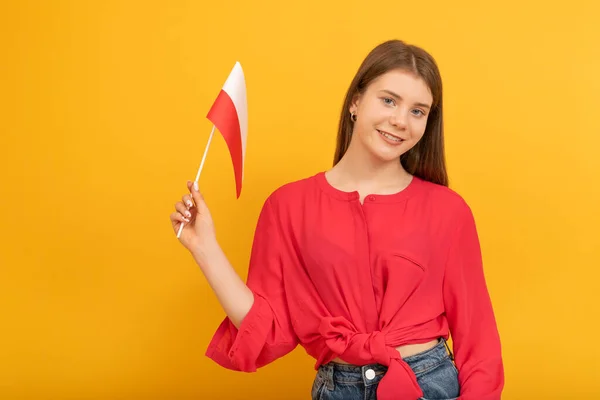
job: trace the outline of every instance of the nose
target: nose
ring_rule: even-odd
[[[408,118],[407,114],[403,109],[402,111],[401,109],[396,112],[391,114],[390,119],[390,124],[396,127],[401,130],[402,130],[406,129],[407,123],[407,118]]]

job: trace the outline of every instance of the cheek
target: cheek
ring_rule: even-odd
[[[414,122],[411,127],[411,132],[413,137],[419,139],[417,138],[421,138],[424,134],[427,124],[427,120],[423,118]]]
[[[376,142],[377,136],[375,135],[379,135],[370,126],[366,126],[361,129],[358,139],[366,146],[371,147],[375,145],[376,145],[377,141]]]
[[[376,103],[373,104],[371,103],[366,105],[362,111],[363,115],[363,120],[371,122],[379,123],[383,120],[390,118],[393,113],[393,109]]]

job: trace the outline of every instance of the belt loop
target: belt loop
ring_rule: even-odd
[[[326,364],[328,365],[325,365],[325,378],[326,386],[328,390],[332,391],[335,389],[334,380],[334,366],[330,364]]]

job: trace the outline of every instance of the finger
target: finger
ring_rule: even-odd
[[[175,204],[175,208],[179,214],[180,213],[185,219],[186,217],[187,221],[185,222],[189,222],[189,220],[192,216],[191,212],[190,212],[182,202],[178,202]]]
[[[195,204],[196,204],[192,194],[193,190],[194,181],[187,181],[187,185],[188,191],[191,193],[185,195],[188,196],[189,196],[190,200]]]
[[[188,188],[191,192],[192,198],[196,204],[196,205],[206,207],[205,202],[202,194],[200,193],[197,182],[193,182],[192,185],[188,184]]]
[[[182,196],[182,201],[187,207],[187,209],[189,209],[193,207],[192,199],[191,198],[190,194],[185,194],[187,195]]]
[[[190,222],[180,213],[178,212],[174,212],[170,215],[170,219],[174,227],[179,227],[180,223],[185,223],[183,224]]]

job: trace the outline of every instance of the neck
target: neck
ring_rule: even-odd
[[[390,187],[400,185],[411,177],[403,168],[399,160],[383,161],[375,157],[367,151],[351,144],[342,158],[337,165],[332,168],[333,175],[335,175],[341,180],[353,186],[364,186],[374,188]]]

